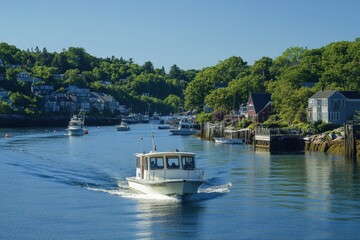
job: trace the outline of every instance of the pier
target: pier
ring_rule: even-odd
[[[248,129],[232,130],[225,127],[224,123],[214,123],[206,122],[208,123],[204,123],[201,127],[201,137],[206,140],[212,141],[214,137],[225,137],[233,139],[244,139],[246,144],[251,144],[253,139],[254,134],[252,130]]]
[[[301,132],[295,129],[268,128],[262,127],[255,127],[255,134],[253,143],[255,151],[266,151],[272,153],[304,153],[304,141]]]

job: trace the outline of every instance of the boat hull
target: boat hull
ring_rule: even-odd
[[[198,193],[198,189],[204,182],[204,180],[186,180],[180,179],[176,180],[158,181],[147,181],[135,179],[135,177],[127,178],[128,183],[130,188],[139,192],[147,194],[151,194],[174,195],[178,195],[182,196],[192,194]]]
[[[244,140],[242,139],[234,139],[218,138],[214,138],[215,142],[215,143],[228,144],[243,144],[244,142]]]
[[[169,131],[174,135],[183,135],[187,136],[188,135],[192,135],[196,134],[196,131],[189,130],[183,131],[185,130],[170,129]]]
[[[70,129],[69,128],[67,129],[70,136],[82,136],[84,134],[84,130],[82,128],[76,129],[78,128]]]
[[[131,129],[128,127],[117,127],[117,129],[116,127],[117,131],[128,131]]]

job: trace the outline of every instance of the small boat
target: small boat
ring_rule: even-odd
[[[170,126],[168,125],[159,125],[158,128],[159,130],[163,130],[170,129]]]
[[[140,118],[140,122],[143,123],[149,123],[150,118],[148,114],[144,114],[146,115],[141,115]]]
[[[215,143],[228,144],[242,144],[246,141],[245,140],[241,138],[239,139],[223,138],[214,138],[215,142]]]
[[[178,125],[175,129],[170,129],[169,131],[174,135],[192,135],[198,132],[193,128],[193,126],[190,122],[183,120],[181,120]]]
[[[126,122],[124,121],[123,121],[118,125],[116,125],[117,132],[118,131],[129,131],[130,129],[130,128]]]
[[[151,118],[151,122],[154,123],[156,123],[160,124],[162,120],[161,115],[162,114],[159,114],[155,111],[152,116]]]
[[[124,117],[122,120],[127,123],[129,124],[133,124],[141,122],[140,121],[140,116],[137,114],[132,113],[130,114],[129,115]]]
[[[204,177],[204,170],[196,168],[196,158],[194,153],[174,151],[158,152],[155,150],[148,153],[142,153],[136,154],[136,176],[126,178],[130,188],[139,192],[147,194],[177,195],[181,197],[187,195],[197,193],[200,186],[205,182]]]
[[[84,133],[84,126],[85,116],[83,115],[73,115],[73,116],[69,122],[67,130],[68,131],[70,136],[82,136]]]

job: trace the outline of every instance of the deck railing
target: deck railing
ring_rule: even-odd
[[[255,135],[261,135],[265,136],[276,135],[300,135],[301,133],[301,131],[297,129],[278,128],[272,128],[260,127],[256,127],[255,130]]]
[[[169,170],[171,173],[171,177],[166,176],[169,174],[167,169],[163,169],[165,170],[152,170],[148,171],[146,175],[146,179],[152,181],[166,180],[171,179],[183,179],[187,180],[194,179],[199,179],[203,180],[204,178],[204,171],[203,169],[185,170],[181,169],[175,170]]]

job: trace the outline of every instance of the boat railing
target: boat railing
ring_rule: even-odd
[[[155,181],[162,180],[167,180],[177,178],[184,178],[184,176],[186,180],[195,179],[199,179],[203,180],[204,178],[204,169],[182,170],[184,169],[172,170],[169,171],[172,173],[176,172],[180,174],[173,175],[175,174],[171,174],[170,173],[171,177],[167,177],[169,176],[168,170],[166,169],[160,171],[159,170],[155,170],[149,171],[146,178],[147,178],[147,180]],[[186,172],[186,174],[185,175],[182,173]]]

